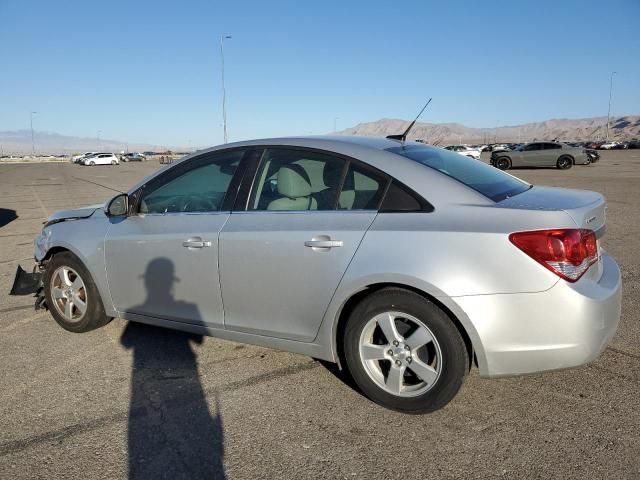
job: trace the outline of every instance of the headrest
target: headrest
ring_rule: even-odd
[[[336,168],[336,165],[331,162],[326,162],[324,166],[323,173],[323,181],[326,187],[333,189],[337,189],[340,183],[343,171],[343,167],[341,164],[339,168]]]
[[[280,167],[278,172],[277,185],[278,193],[284,197],[293,198],[306,197],[311,194],[311,185],[307,173],[300,165],[294,164],[290,164]]]

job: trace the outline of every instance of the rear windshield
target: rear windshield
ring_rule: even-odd
[[[509,198],[529,189],[530,185],[478,160],[472,159],[463,155],[440,148],[412,144],[389,148],[386,151],[400,155],[434,169],[464,184],[496,202]]]

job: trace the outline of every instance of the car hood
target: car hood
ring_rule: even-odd
[[[67,210],[59,211],[54,213],[47,218],[47,223],[55,223],[66,220],[87,218],[91,216],[97,210],[103,208],[104,204],[96,204],[90,206]]]

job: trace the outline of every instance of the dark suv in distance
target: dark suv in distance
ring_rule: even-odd
[[[134,153],[127,153],[120,156],[120,160],[124,162],[133,161],[145,161],[147,157],[143,154],[136,152]]]
[[[534,142],[521,145],[516,150],[492,152],[490,163],[497,168],[504,170],[514,167],[555,167],[559,169],[569,169],[575,164],[579,164],[588,165],[594,161],[594,157],[590,155],[586,149],[555,142]]]

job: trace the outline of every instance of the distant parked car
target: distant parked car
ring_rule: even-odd
[[[90,166],[99,165],[107,165],[109,164],[114,165],[118,165],[119,161],[116,155],[112,153],[101,153],[96,155],[88,157],[82,161],[82,164]]]
[[[504,144],[495,144],[494,146],[493,144],[492,152],[504,151],[508,151],[509,149],[508,145]]]
[[[617,148],[618,144],[618,142],[608,142],[601,144],[598,149],[607,150],[613,149]]]
[[[628,148],[631,149],[640,149],[640,140],[635,139],[628,142]]]
[[[583,164],[587,165],[591,163],[591,158],[585,149],[572,147],[554,142],[537,142],[524,145],[513,151],[504,151],[498,152],[494,151],[491,156],[491,165],[502,170],[506,170],[512,167],[537,167],[554,166],[560,169],[569,169],[575,164]]]
[[[127,153],[120,156],[120,160],[124,162],[133,161],[146,161],[146,156],[143,154],[138,152],[135,152],[131,153]]]
[[[476,159],[480,159],[481,152],[479,149],[466,146],[462,145],[453,145],[445,147],[445,149],[464,155],[468,157]]]
[[[78,155],[72,157],[73,163],[82,163],[82,161],[90,156],[97,154],[97,152],[85,152],[85,153]]]

